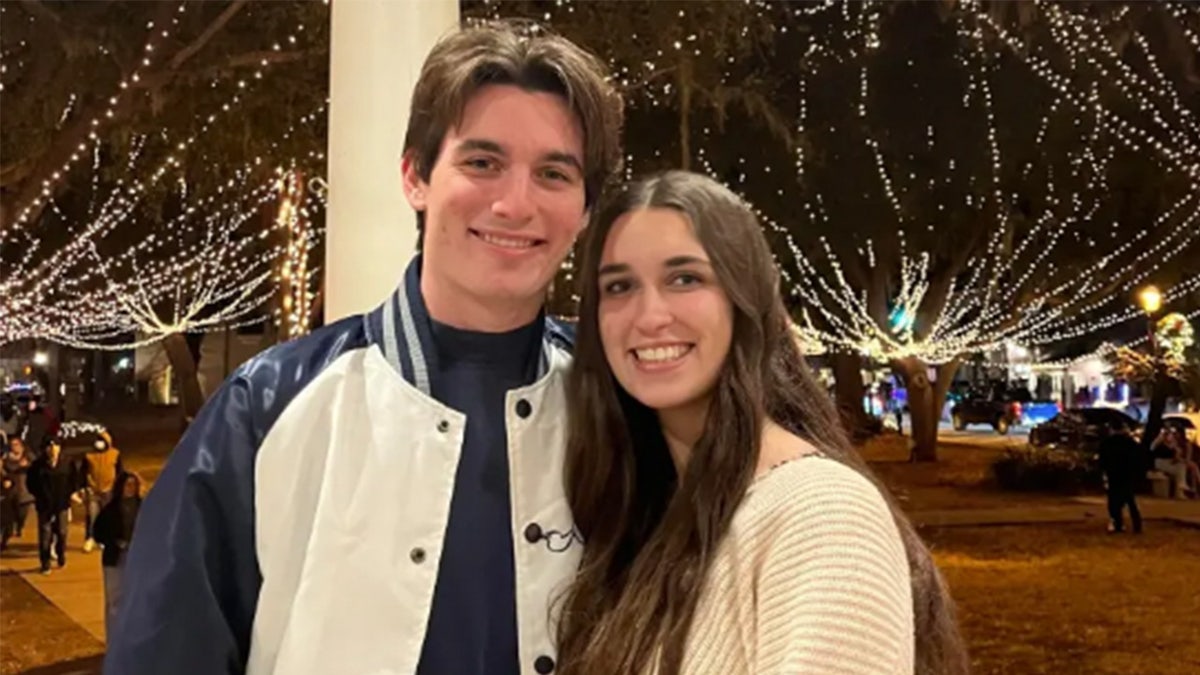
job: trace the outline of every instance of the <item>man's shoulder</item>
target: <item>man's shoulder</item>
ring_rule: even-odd
[[[370,343],[363,327],[363,317],[356,315],[332,323],[301,337],[265,349],[239,367],[214,398],[223,398],[221,405],[241,407],[264,429],[268,428],[293,398],[341,356],[349,352],[367,347]]]
[[[366,347],[369,343],[363,325],[363,317],[355,315],[322,327],[306,335],[269,347],[247,361],[238,371],[238,375],[253,383],[264,378],[275,380],[284,371],[292,373],[296,378],[303,379],[315,375],[336,359],[347,352]]]

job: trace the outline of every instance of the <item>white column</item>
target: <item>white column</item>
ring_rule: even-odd
[[[328,143],[328,207],[326,231],[324,315],[326,323],[373,308],[394,289],[414,251],[417,237],[415,216],[402,195],[400,160],[413,86],[428,52],[437,40],[455,28],[459,21],[458,0],[340,0],[331,3],[330,109]]]

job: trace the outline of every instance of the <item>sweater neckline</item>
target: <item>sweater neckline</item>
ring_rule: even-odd
[[[752,487],[762,482],[769,476],[775,473],[777,469],[788,465],[797,463],[803,459],[814,457],[829,459],[824,453],[818,450],[805,453],[779,461],[771,466],[765,471],[756,477],[751,483]]]

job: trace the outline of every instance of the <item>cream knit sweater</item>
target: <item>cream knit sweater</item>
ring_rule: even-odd
[[[904,547],[889,510],[878,490],[859,473],[833,460],[812,456],[783,464],[759,478],[749,490],[717,552],[698,605],[685,653],[682,673],[686,675],[867,674],[912,674],[914,665],[914,634],[910,574]]]

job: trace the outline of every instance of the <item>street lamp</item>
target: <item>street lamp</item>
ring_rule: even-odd
[[[1139,298],[1142,308],[1147,314],[1152,316],[1158,312],[1162,304],[1162,296],[1159,290],[1156,286],[1151,285],[1143,289],[1139,294]]]
[[[1147,317],[1149,343],[1153,367],[1151,378],[1151,401],[1142,442],[1144,448],[1148,450],[1155,439],[1160,428],[1166,401],[1166,384],[1162,372],[1160,352],[1157,342],[1154,317],[1162,305],[1162,296],[1158,288],[1152,285],[1144,288],[1139,294],[1140,304]]]
[[[1154,322],[1154,317],[1162,307],[1162,296],[1159,290],[1156,286],[1151,285],[1144,288],[1139,294],[1139,299],[1142,309],[1146,313],[1148,320],[1148,333],[1151,350],[1157,357],[1157,345]]]
[[[47,353],[39,351],[40,352],[36,352],[33,358],[33,363],[38,366],[46,366],[49,362],[49,357]]]

